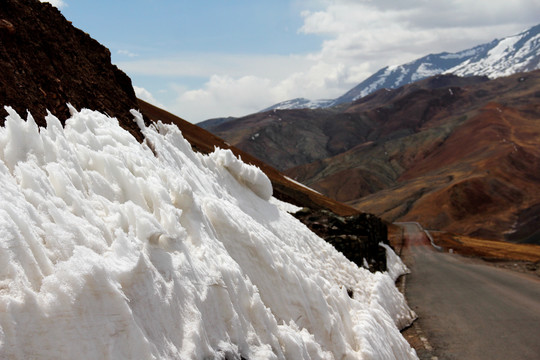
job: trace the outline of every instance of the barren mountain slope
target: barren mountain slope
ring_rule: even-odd
[[[509,87],[514,81],[514,88],[493,98],[498,101],[489,102],[457,127],[434,149],[419,156],[398,178],[395,186],[350,203],[358,208],[378,214],[389,220],[404,220],[421,221],[430,228],[445,230],[485,238],[535,243],[540,242],[538,235],[540,194],[538,190],[540,179],[540,150],[538,146],[540,138],[540,89],[539,72],[510,77],[504,80]],[[489,84],[496,89],[504,89],[502,81]]]
[[[356,207],[379,214],[388,220],[422,221],[429,228],[445,230],[478,237],[523,242],[538,243],[538,209],[540,202],[538,187],[540,180],[540,150],[537,143],[540,136],[538,105],[534,104],[520,111],[491,102],[475,116],[465,122],[437,149],[403,173],[395,186],[353,202]],[[533,111],[538,114],[531,118]]]
[[[279,111],[255,115],[225,124],[239,147],[275,165],[286,167],[290,162],[272,163],[277,158],[285,158],[289,152],[295,163],[314,160],[285,170],[286,174],[331,197],[348,203],[363,211],[375,213],[390,221],[407,219],[420,220],[435,228],[498,239],[506,238],[513,241],[535,241],[533,235],[539,220],[534,209],[539,209],[535,188],[538,184],[537,145],[540,138],[540,110],[537,105],[540,99],[540,72],[536,71],[488,81],[484,78],[460,78],[448,75],[431,78],[394,90],[382,90],[346,106],[325,110],[307,110]],[[315,143],[319,152],[312,151]],[[271,116],[280,116],[273,122]],[[221,133],[227,139],[227,130]]]
[[[288,169],[340,154],[367,142],[390,138],[397,138],[415,131],[419,121],[424,121],[434,107],[440,106],[437,98],[446,95],[449,87],[456,88],[465,84],[471,84],[488,81],[483,77],[462,78],[452,75],[445,75],[432,78],[394,90],[381,90],[354,103],[327,109],[317,109],[275,110],[250,115],[215,125],[212,121],[201,126],[237,147],[280,170]],[[400,107],[412,108],[408,114],[404,114],[406,121],[395,116],[394,101]],[[425,99],[418,105],[421,96]],[[454,100],[447,96],[447,100]]]

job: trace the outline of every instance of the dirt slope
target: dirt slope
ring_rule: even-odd
[[[490,103],[477,114],[463,123],[436,149],[404,171],[394,186],[353,202],[356,207],[379,214],[388,220],[421,221],[426,227],[483,238],[519,242],[538,243],[538,209],[540,202],[540,193],[537,189],[540,181],[540,150],[537,145],[540,138],[539,116],[533,116],[535,104],[528,111],[505,107],[496,103]]]

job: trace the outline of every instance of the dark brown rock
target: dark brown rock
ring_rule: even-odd
[[[103,112],[112,117],[117,117],[122,125],[140,139],[142,139],[129,111],[138,108],[137,99],[129,77],[111,63],[110,51],[82,31],[72,26],[54,6],[36,0],[3,0],[0,4],[0,89],[0,124],[3,124],[6,114],[3,106],[7,105],[13,107],[23,118],[29,110],[39,125],[43,126],[47,109],[63,122],[70,116],[66,103],[71,103],[76,109],[87,108]]]
[[[384,271],[387,269],[385,249],[378,245],[382,242],[388,245],[388,236],[387,225],[381,219],[370,214],[362,213],[350,216],[339,216],[327,210],[313,210],[305,208],[293,214],[315,233],[331,244],[351,261],[359,266],[363,266],[367,263],[370,271]]]

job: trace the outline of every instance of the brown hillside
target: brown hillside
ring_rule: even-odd
[[[331,197],[365,211],[382,216],[387,220],[416,220],[434,228],[495,239],[532,242],[540,241],[535,233],[540,226],[538,213],[540,201],[537,196],[539,154],[537,148],[540,138],[540,70],[493,80],[482,78],[461,78],[453,76],[437,76],[393,90],[381,90],[351,104],[328,110],[297,110],[258,114],[227,122],[219,134],[227,139],[229,133],[236,134],[237,146],[275,165],[275,160],[283,167],[286,174]],[[273,115],[279,115],[280,123],[267,120]],[[290,162],[278,162],[291,152]],[[267,121],[257,122],[263,116]],[[308,131],[314,134],[310,139]]]
[[[528,210],[540,203],[540,193],[537,189],[540,181],[540,150],[537,145],[540,138],[540,128],[537,124],[540,117],[530,118],[511,109],[504,108],[496,104],[489,104],[480,114],[465,123],[447,140],[446,144],[403,174],[401,180],[419,178],[427,173],[433,173],[442,168],[453,176],[453,180],[436,188],[419,199],[404,218],[409,219],[421,219],[431,227],[477,236],[503,240],[503,234],[510,234],[525,223],[518,220],[519,214]],[[513,237],[506,237],[515,241],[527,240]],[[437,215],[431,217],[427,214]]]
[[[537,145],[540,138],[539,115],[532,116],[535,105],[521,111],[491,102],[476,115],[463,123],[435,150],[404,171],[395,186],[354,202],[355,206],[379,214],[388,219],[420,221],[428,227],[489,239],[505,239],[520,242],[538,242],[538,238],[532,235],[538,228],[538,216],[520,216],[539,206],[540,194],[537,189],[540,181],[540,150]]]

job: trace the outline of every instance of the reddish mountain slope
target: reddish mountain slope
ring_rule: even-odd
[[[276,157],[274,148],[283,158],[288,151],[299,165],[286,169],[286,174],[335,199],[346,202],[361,210],[377,214],[390,221],[401,220],[421,221],[429,227],[488,238],[532,242],[540,241],[535,233],[539,226],[538,215],[540,200],[535,191],[540,184],[538,143],[540,139],[540,72],[536,71],[488,81],[484,78],[458,78],[454,76],[438,76],[394,90],[382,90],[347,106],[321,112],[310,110],[295,110],[291,117],[287,111],[254,115],[224,124],[236,137],[237,145],[272,163]],[[268,121],[261,123],[255,119],[278,114],[287,131],[280,130],[279,123]],[[305,138],[325,151],[306,152]],[[294,129],[299,126],[305,132],[311,127],[314,138]],[[297,152],[314,159],[303,164]],[[220,133],[224,138],[229,137],[225,131]],[[256,131],[256,137],[249,131]]]
[[[475,116],[465,122],[437,149],[405,171],[395,186],[353,202],[356,207],[377,213],[388,219],[420,221],[428,227],[480,237],[494,239],[505,239],[513,241],[539,242],[534,234],[539,224],[531,209],[538,209],[540,194],[538,190],[540,179],[540,150],[537,143],[540,138],[539,116],[530,118],[530,112],[525,113],[491,102]]]

